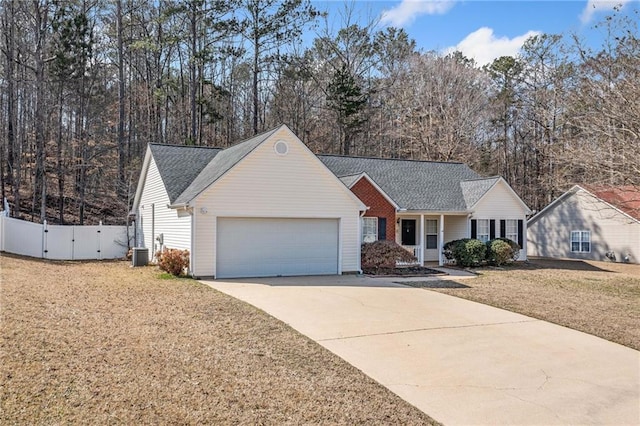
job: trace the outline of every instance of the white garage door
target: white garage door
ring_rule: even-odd
[[[280,276],[338,274],[338,219],[285,219],[263,218],[217,218],[217,278]]]

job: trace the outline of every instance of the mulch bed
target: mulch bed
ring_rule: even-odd
[[[436,276],[439,275],[446,275],[446,273],[426,267],[418,266],[408,266],[404,267],[371,269],[364,269],[363,273],[370,276],[405,277]]]
[[[450,289],[471,288],[468,286],[457,282],[445,280],[437,280],[435,281],[410,281],[398,282],[397,284],[405,285],[417,288],[423,288],[446,289]]]

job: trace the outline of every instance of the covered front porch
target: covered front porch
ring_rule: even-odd
[[[423,265],[427,262],[436,262],[441,266],[446,263],[443,253],[443,247],[446,242],[463,238],[467,238],[470,234],[469,215],[464,213],[407,212],[397,214],[396,225],[396,242],[415,255],[418,264]]]

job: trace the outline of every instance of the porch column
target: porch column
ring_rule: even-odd
[[[424,233],[424,214],[421,214],[420,217],[419,236],[420,234],[419,242],[420,252],[418,260],[420,263],[420,265],[424,266],[424,258],[425,246],[424,242],[425,238]]]
[[[438,249],[438,258],[439,266],[443,266],[444,264],[443,245],[444,247],[444,216],[442,213],[440,216],[439,224]]]

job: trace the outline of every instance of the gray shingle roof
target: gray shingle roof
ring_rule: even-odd
[[[344,184],[346,186],[349,188],[356,182],[357,182],[362,175],[362,173],[352,175],[344,176],[339,177],[339,178]]]
[[[469,180],[460,182],[462,190],[463,196],[469,209],[476,204],[480,199],[501,177],[491,177],[489,178]]]
[[[250,139],[223,150],[210,161],[192,181],[190,185],[182,192],[172,204],[180,204],[189,202],[217,180],[249,153],[280,128],[279,127],[258,135]]]
[[[332,155],[318,155],[319,159],[349,188],[365,172],[401,209],[423,211],[437,211],[466,212],[494,185],[498,177],[482,178],[465,164],[452,162],[437,162],[340,156]],[[280,128],[278,127],[226,149],[150,144],[150,149],[170,198],[171,204],[183,204],[191,201]]]
[[[416,161],[408,160],[349,157],[329,155],[319,155],[320,160],[335,174],[339,177],[349,176],[365,172],[369,175],[388,196],[396,202],[401,209],[412,210],[451,211],[467,212],[468,206],[461,185],[461,181],[480,179],[479,175],[463,163]]]
[[[171,203],[173,203],[184,190],[188,187],[211,160],[222,150],[214,148],[151,144],[149,146],[161,177],[167,191]]]

